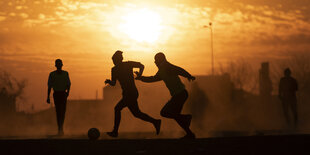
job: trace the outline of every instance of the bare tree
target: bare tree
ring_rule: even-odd
[[[18,80],[11,75],[11,74],[6,71],[2,70],[0,70],[0,105],[2,108],[2,110],[8,110],[7,107],[10,110],[15,110],[15,106],[17,98],[18,99],[23,99],[24,97],[23,98],[24,89],[26,86],[27,81],[25,79],[21,80]]]
[[[219,73],[222,74],[228,73],[230,76],[231,80],[234,84],[236,88],[242,90],[246,90],[252,92],[256,91],[257,87],[257,79],[256,72],[253,71],[253,69],[252,64],[244,59],[243,60],[242,58],[237,60],[228,62],[227,65],[223,66],[224,65],[220,65]]]

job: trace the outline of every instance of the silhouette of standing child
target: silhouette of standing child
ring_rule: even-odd
[[[48,86],[47,103],[50,104],[50,94],[52,87],[54,92],[53,94],[54,102],[56,110],[57,121],[58,127],[58,135],[64,135],[63,127],[65,116],[66,109],[67,97],[69,96],[70,88],[71,84],[68,72],[63,70],[62,69],[63,64],[61,59],[57,59],[55,62],[55,66],[57,69],[49,74],[48,82]]]
[[[284,78],[283,76],[280,80],[279,87],[279,97],[282,103],[284,114],[286,121],[289,126],[291,126],[291,123],[289,115],[289,111],[290,109],[292,113],[294,118],[294,127],[297,127],[298,122],[297,103],[296,91],[298,91],[298,84],[296,80],[292,77],[291,76],[291,72],[289,68],[288,68],[284,70]]]

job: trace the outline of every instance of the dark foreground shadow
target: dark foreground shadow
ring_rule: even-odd
[[[43,139],[21,140],[0,140],[1,154],[306,154],[310,153],[310,149],[306,146],[310,141],[310,135],[280,135],[278,136],[256,136],[234,137],[214,138],[210,138],[190,140],[168,139],[126,139],[102,140],[92,141],[85,139]]]

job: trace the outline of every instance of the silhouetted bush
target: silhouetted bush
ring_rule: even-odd
[[[7,71],[1,70],[0,71],[0,103],[1,111],[4,112],[10,112],[15,111],[15,106],[17,98],[18,99],[24,99],[23,97],[24,89],[26,86],[26,81],[25,79],[21,80],[18,80],[9,73]]]

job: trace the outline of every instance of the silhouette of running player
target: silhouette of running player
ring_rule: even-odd
[[[140,111],[137,100],[139,95],[135,84],[133,72],[133,68],[139,68],[139,71],[138,76],[142,75],[145,66],[138,62],[131,61],[123,62],[123,58],[122,54],[123,52],[118,50],[115,53],[112,57],[113,62],[115,66],[112,68],[111,79],[107,79],[104,84],[110,84],[111,86],[115,86],[116,82],[116,80],[118,80],[121,86],[122,90],[122,98],[114,108],[115,114],[114,128],[112,132],[107,132],[108,135],[112,137],[117,137],[121,118],[121,110],[126,107],[128,107],[132,114],[136,117],[153,124],[156,130],[156,134],[159,134],[160,130],[161,120],[157,119],[155,119],[144,113]]]
[[[297,127],[298,120],[297,105],[296,91],[298,91],[298,84],[296,80],[292,77],[291,76],[291,72],[289,68],[288,68],[284,70],[284,78],[283,76],[280,80],[279,87],[279,97],[282,102],[284,114],[286,121],[288,125],[292,125],[291,124],[289,116],[289,110],[291,110],[294,118],[294,127]]]
[[[58,127],[58,135],[62,135],[64,134],[63,127],[65,116],[66,109],[67,97],[69,96],[70,88],[71,84],[68,72],[63,70],[62,69],[63,64],[61,59],[57,59],[55,62],[55,66],[57,69],[49,74],[48,82],[48,86],[47,103],[50,104],[50,94],[52,87],[54,92],[53,94],[54,102],[56,110],[57,121]]]
[[[169,90],[172,97],[171,98],[168,102],[162,109],[160,113],[163,117],[175,119],[174,120],[185,130],[186,134],[182,139],[193,139],[195,138],[195,134],[189,128],[192,116],[190,115],[185,115],[181,114],[182,109],[184,104],[188,97],[188,93],[184,85],[181,81],[179,77],[179,75],[185,77],[190,81],[195,80],[195,77],[193,76],[183,69],[168,62],[164,54],[160,52],[155,55],[155,63],[158,67],[158,71],[155,76],[148,76],[150,77],[142,76],[138,76],[135,78],[138,80],[149,83],[163,80],[165,84]],[[136,72],[137,76],[140,74]]]

